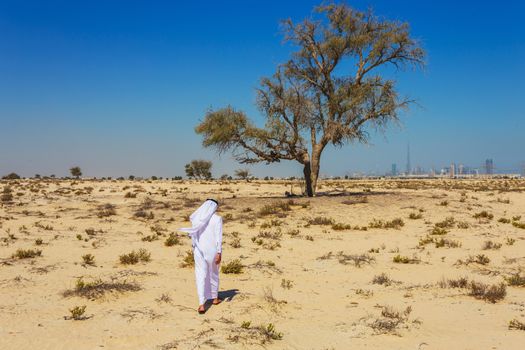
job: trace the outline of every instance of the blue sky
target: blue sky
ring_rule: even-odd
[[[318,1],[108,1],[31,1],[0,0],[0,167],[0,175],[13,171],[25,176],[40,174],[66,175],[70,166],[80,165],[87,176],[183,176],[184,164],[197,157],[214,160],[214,175],[219,176],[240,167],[227,155],[220,157],[201,147],[201,140],[192,130],[209,107],[217,108],[230,104],[245,111],[257,121],[262,122],[254,106],[256,88],[261,77],[271,75],[277,65],[287,59],[293,48],[283,44],[278,21],[289,17],[299,20],[309,15]],[[420,40],[428,53],[428,64],[424,71],[391,72],[398,82],[400,93],[416,98],[419,104],[402,116],[403,125],[373,136],[371,145],[351,145],[340,149],[328,148],[322,160],[322,174],[337,175],[358,171],[384,173],[395,162],[401,170],[405,168],[406,146],[410,140],[413,166],[440,167],[454,162],[478,166],[491,157],[499,171],[516,170],[525,159],[525,107],[525,6],[522,1],[375,1],[355,0],[350,5],[363,10],[372,6],[377,14],[410,23],[412,35]],[[277,165],[258,165],[251,169],[257,175],[286,176],[300,174],[300,166],[290,161]]]

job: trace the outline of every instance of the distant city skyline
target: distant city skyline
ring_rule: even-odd
[[[194,128],[208,108],[230,105],[244,111],[261,126],[264,122],[255,106],[255,90],[262,76],[272,76],[277,65],[287,60],[294,48],[283,44],[278,21],[290,17],[296,22],[306,18],[320,1],[289,2],[276,0],[243,2],[237,0],[185,2],[150,1],[138,0],[131,3],[111,1],[8,1],[0,2],[0,126],[0,176],[14,171],[22,176],[47,175],[67,176],[70,167],[78,165],[89,177],[150,176],[172,177],[184,175],[184,165],[194,159],[213,160],[213,175],[217,177],[245,167],[235,162],[229,154],[218,156],[212,151],[203,149]],[[414,98],[418,102],[400,116],[401,126],[391,125],[384,134],[371,130],[371,145],[353,144],[340,149],[329,145],[321,161],[321,174],[340,176],[354,172],[385,174],[396,164],[397,173],[407,169],[407,145],[410,141],[410,167],[441,168],[454,163],[481,169],[487,159],[494,159],[494,172],[517,172],[525,161],[525,118],[522,102],[525,89],[525,3],[518,1],[470,3],[447,0],[438,2],[370,0],[356,0],[349,4],[361,10],[372,7],[377,15],[410,23],[411,34],[420,40],[429,55],[425,72],[410,71],[388,74],[399,83],[399,95]],[[302,176],[302,168],[295,162],[283,162],[269,165],[259,164],[248,168],[257,176]]]

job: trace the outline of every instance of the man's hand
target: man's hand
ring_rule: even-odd
[[[221,262],[221,253],[217,253],[215,257],[215,262],[218,266]]]

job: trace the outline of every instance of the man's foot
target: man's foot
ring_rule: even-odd
[[[221,299],[217,298],[215,298],[212,303],[214,304],[212,305],[217,305],[221,303],[222,301]]]
[[[200,314],[204,314],[205,313],[205,309],[204,305],[200,305],[198,309],[198,313]]]

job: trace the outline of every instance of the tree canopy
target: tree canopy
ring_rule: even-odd
[[[191,162],[185,165],[185,170],[186,174],[189,178],[204,179],[210,179],[212,176],[211,171],[212,165],[212,161],[200,160],[192,160]]]
[[[425,53],[417,41],[411,37],[408,24],[389,20],[374,15],[372,11],[360,12],[344,4],[330,4],[317,7],[312,17],[296,23],[289,19],[283,22],[284,40],[297,48],[288,61],[278,66],[273,76],[262,78],[257,93],[257,107],[266,119],[265,127],[257,127],[244,113],[230,106],[207,112],[203,120],[194,130],[203,137],[203,146],[215,148],[220,154],[230,150],[239,163],[276,162],[283,160],[295,160],[303,165],[307,195],[314,196],[319,172],[321,155],[327,145],[341,146],[354,142],[368,143],[371,130],[384,130],[389,123],[398,121],[399,111],[408,107],[412,100],[407,97],[400,97],[396,87],[396,81],[385,77],[385,68],[391,67],[397,70],[424,65]]]

